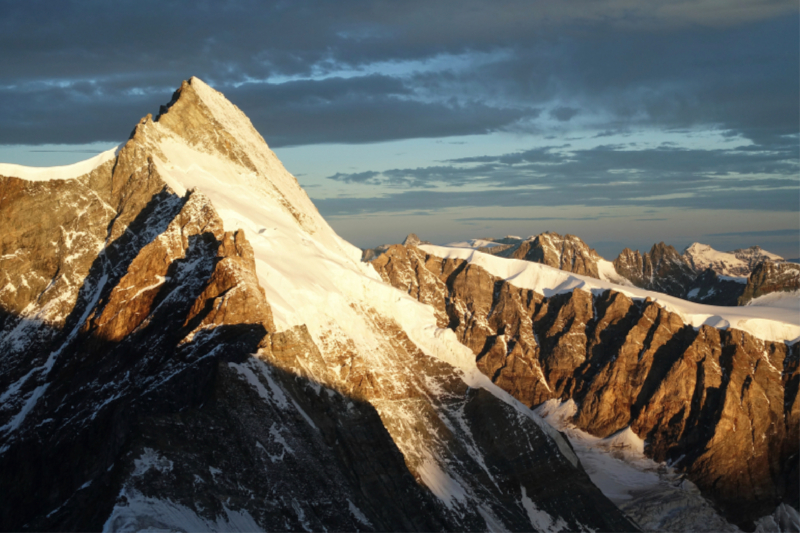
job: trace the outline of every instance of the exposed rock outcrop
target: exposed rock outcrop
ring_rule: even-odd
[[[601,438],[628,427],[648,443],[645,453],[659,461],[671,461],[680,468],[722,509],[727,517],[744,527],[753,527],[753,521],[773,511],[784,500],[797,508],[796,471],[800,417],[798,390],[798,345],[762,341],[736,329],[724,331],[704,326],[698,331],[652,301],[636,301],[612,290],[596,296],[578,289],[548,298],[534,292],[518,288],[463,260],[440,259],[417,248],[397,245],[372,263],[386,281],[434,307],[441,326],[445,324],[474,352],[479,367],[492,381],[531,407],[550,399],[573,399],[580,405],[573,422]],[[677,264],[676,272],[683,272],[683,263],[671,261],[675,255],[657,247],[652,254],[658,261],[638,259],[650,270]]]
[[[739,305],[739,300],[743,293],[747,277],[764,261],[783,262],[781,257],[755,246],[730,252],[720,252],[705,244],[693,243],[680,254],[672,247],[661,243],[654,245],[650,252],[644,254],[625,248],[613,262],[616,272],[622,279],[611,277],[607,271],[601,276],[598,265],[603,259],[581,239],[572,235],[561,236],[557,233],[547,232],[537,236],[524,239],[517,237],[508,237],[501,239],[478,239],[447,245],[459,248],[468,247],[488,254],[540,263],[569,272],[624,284],[626,280],[639,287],[710,305],[729,306]],[[388,250],[389,244],[372,250],[366,250],[363,256],[363,261],[371,261]],[[777,284],[772,289],[782,290],[783,285]]]
[[[374,248],[362,249],[362,255],[361,260],[366,262],[371,261],[379,256],[385,252],[391,245],[380,245]]]
[[[777,263],[770,261],[764,261],[755,268],[749,278],[743,293],[738,301],[739,305],[744,305],[753,299],[770,293],[795,291],[800,290],[800,265],[793,263]]]
[[[758,246],[752,246],[752,247],[741,249],[736,249],[729,253],[733,254],[736,258],[745,263],[749,269],[748,275],[760,264],[765,261],[783,262],[785,258],[767,251]]]
[[[672,247],[661,242],[653,246],[649,253],[644,254],[625,248],[613,262],[616,272],[631,281],[635,286],[664,293],[682,298],[686,296],[687,289],[695,279],[696,274],[685,258]]]
[[[688,300],[708,305],[725,306],[734,306],[738,305],[738,300],[745,288],[745,283],[741,283],[739,278],[732,278],[724,276],[720,276],[717,272],[709,268],[698,275],[687,289],[686,296]]]
[[[522,241],[512,247],[494,252],[497,255],[541,263],[552,267],[582,275],[599,278],[597,262],[602,259],[597,252],[576,236],[568,234],[563,236],[552,232],[547,232]]]

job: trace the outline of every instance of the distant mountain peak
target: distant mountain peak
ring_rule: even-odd
[[[746,278],[763,261],[780,262],[784,259],[776,254],[768,252],[757,246],[726,252],[718,251],[709,245],[696,242],[686,248],[682,254],[695,271],[700,272],[706,269],[713,269],[718,275]]]
[[[421,241],[420,240],[418,236],[414,233],[411,233],[407,235],[402,244],[405,246],[411,245],[415,246],[419,245]]]

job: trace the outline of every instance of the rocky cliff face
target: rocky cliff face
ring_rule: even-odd
[[[733,254],[736,258],[745,263],[751,272],[760,264],[765,261],[781,262],[785,259],[782,257],[767,251],[758,246],[753,246],[748,248],[735,250],[729,253]]]
[[[664,293],[682,298],[686,296],[687,290],[697,275],[689,264],[672,246],[666,245],[662,242],[653,246],[649,253],[641,254],[637,251],[633,251],[627,248],[623,250],[613,263],[617,273],[631,281],[635,286]]]
[[[451,318],[445,306],[439,315],[380,281],[359,262],[359,252],[336,237],[241,112],[198,79],[187,81],[157,118],[145,117],[120,152],[88,173],[40,182],[7,175],[0,179],[0,309],[0,493],[1,530],[187,529],[192,530],[517,530],[584,529],[629,531],[636,528],[591,482],[564,438],[477,371],[469,351],[435,325]],[[425,282],[446,287],[438,275],[429,274]],[[482,292],[472,306],[483,310],[486,296]]]
[[[755,246],[730,252],[720,252],[705,244],[693,243],[681,255],[672,247],[661,243],[654,245],[650,252],[645,254],[625,248],[613,263],[617,276],[607,271],[600,273],[603,258],[578,237],[547,232],[527,239],[508,237],[501,239],[477,239],[446,245],[457,248],[471,248],[483,253],[544,264],[565,271],[623,284],[631,283],[635,286],[709,305],[728,306],[739,305],[748,276],[763,262],[782,262],[783,258]],[[763,285],[761,294],[794,290],[792,282]],[[361,260],[371,261],[387,251],[391,245],[383,245],[377,249],[365,250]]]
[[[597,262],[602,259],[597,252],[576,236],[567,234],[563,236],[552,232],[548,232],[526,239],[507,237],[503,239],[491,240],[491,246],[477,247],[479,251],[495,255],[541,263],[556,268],[578,274],[599,278]]]
[[[800,265],[792,263],[777,263],[769,261],[764,261],[755,268],[749,278],[743,293],[738,301],[739,305],[744,305],[754,299],[771,293],[780,292],[787,292],[800,290]]]
[[[708,305],[723,306],[734,306],[738,305],[738,300],[745,288],[746,284],[741,282],[741,278],[733,278],[719,275],[713,270],[709,268],[698,275],[695,279],[687,288],[686,297],[688,300]]]
[[[798,396],[798,345],[764,341],[738,330],[718,330],[704,325],[698,331],[682,321],[681,317],[648,300],[638,302],[614,290],[595,295],[578,289],[547,298],[533,291],[521,289],[463,260],[438,258],[418,248],[394,246],[371,264],[388,282],[434,308],[439,325],[453,330],[460,341],[472,350],[482,373],[522,402],[533,407],[549,399],[574,399],[579,406],[573,420],[577,426],[603,438],[628,427],[648,443],[645,453],[657,460],[677,464],[737,525],[753,528],[753,520],[772,512],[783,500],[798,506],[797,482],[798,432],[800,425],[800,400]],[[648,274],[672,268],[680,275],[684,264],[663,245],[646,258],[630,252],[626,264]]]
[[[562,236],[556,233],[548,232],[521,242],[518,247],[501,252],[501,256],[527,260],[540,263],[574,273],[599,278],[597,263],[601,258],[594,249],[590,248],[584,241],[573,235]]]

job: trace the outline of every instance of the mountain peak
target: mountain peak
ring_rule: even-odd
[[[257,132],[248,118],[221,93],[215,90],[198,78],[194,77],[182,82],[169,103],[161,107],[159,115],[153,120],[187,142],[191,146],[205,152],[218,153],[254,172],[258,164],[252,159],[265,152],[269,152],[266,142]]]
[[[176,193],[196,186],[203,190],[222,187],[228,196],[237,190],[235,203],[245,196],[262,198],[262,205],[277,203],[276,207],[289,213],[306,231],[313,233],[327,226],[313,204],[292,175],[287,171],[245,114],[222,94],[197,77],[192,77],[183,82],[155,119],[145,118],[137,126],[125,151],[151,153],[160,175]]]
[[[710,268],[720,275],[746,278],[760,262],[767,260],[774,261],[783,260],[780,256],[768,252],[757,246],[744,249],[739,249],[729,252],[721,252],[708,245],[695,242],[684,250],[683,256],[697,272]]]
[[[415,246],[419,245],[421,241],[420,240],[418,236],[414,233],[409,233],[405,239],[402,244],[404,245]]]
[[[712,249],[711,246],[697,242],[693,242],[693,243],[685,248],[682,253],[684,254],[695,252],[700,252]]]

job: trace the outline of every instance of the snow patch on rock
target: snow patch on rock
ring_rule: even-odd
[[[170,500],[147,497],[137,491],[123,492],[121,502],[116,505],[103,527],[103,532],[170,531],[214,532],[218,531],[241,532],[254,532],[263,530],[246,510],[231,510],[223,503],[224,514],[213,519],[205,518],[190,508]]]
[[[562,402],[552,398],[535,410],[546,422],[567,435],[586,472],[602,492],[647,531],[739,531],[737,527],[730,524],[716,512],[711,504],[703,498],[696,486],[668,465],[655,462],[644,455],[645,442],[628,427],[606,438],[596,437],[575,427],[570,421],[577,411],[577,406],[573,400]]]
[[[162,473],[167,473],[172,471],[173,466],[173,462],[160,455],[156,451],[151,448],[146,447],[139,458],[134,460],[134,470],[131,477],[139,477],[143,475],[148,471],[154,469]]]

